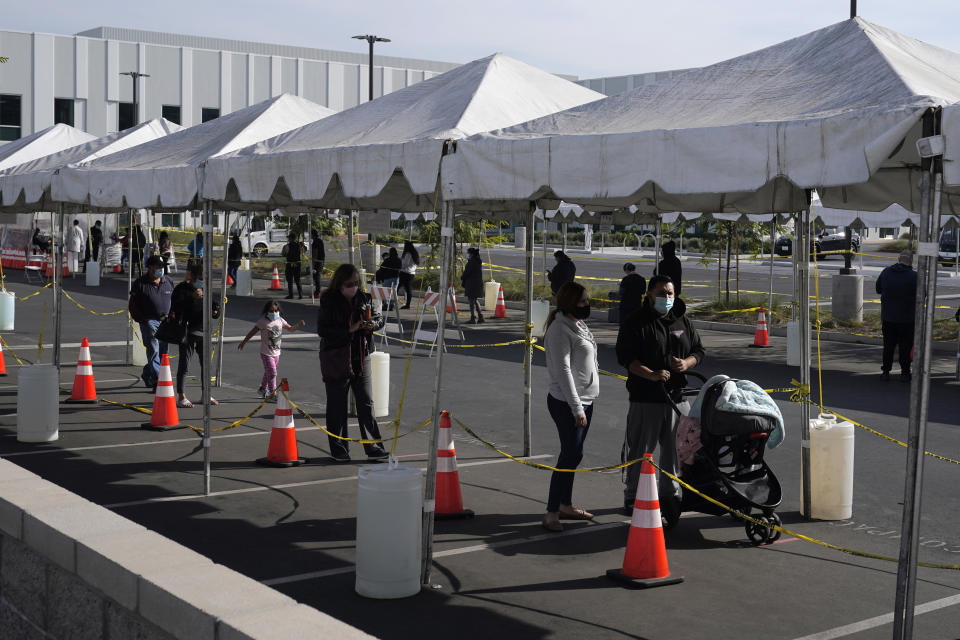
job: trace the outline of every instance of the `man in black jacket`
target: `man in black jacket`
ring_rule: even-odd
[[[147,261],[146,267],[147,273],[135,281],[130,293],[129,310],[132,319],[139,323],[142,341],[146,351],[147,362],[142,371],[141,377],[146,387],[153,388],[157,386],[161,356],[167,353],[168,347],[167,343],[156,339],[155,334],[161,321],[170,311],[174,286],[171,280],[164,273],[163,260],[157,255],[153,255]]]
[[[314,289],[313,297],[317,298],[320,294],[320,280],[324,268],[325,258],[325,247],[322,238],[316,229],[311,229],[312,274]]]
[[[618,292],[620,303],[620,323],[623,324],[626,319],[640,308],[643,303],[643,298],[646,291],[647,284],[645,279],[641,275],[637,273],[634,265],[628,262],[624,265],[623,270],[625,274],[620,283]]]
[[[675,296],[674,286],[669,276],[657,275],[651,278],[644,302],[640,309],[620,326],[616,347],[618,362],[628,370],[627,388],[630,402],[623,453],[624,461],[637,459],[646,453],[653,453],[659,442],[660,448],[659,466],[676,475],[677,461],[675,438],[676,417],[671,404],[671,400],[685,413],[689,411],[689,404],[684,401],[680,393],[686,382],[684,372],[700,364],[704,356],[704,350],[697,332],[689,318],[685,316],[685,303]],[[624,507],[627,512],[632,512],[641,466],[633,463],[627,470],[624,491]],[[666,501],[670,496],[662,490],[660,500]],[[661,481],[661,488],[665,485],[675,492],[676,488]]]
[[[554,253],[556,264],[553,269],[547,271],[549,281],[550,281],[552,291],[555,295],[562,285],[575,280],[576,268],[573,262],[561,249]]]
[[[671,278],[674,286],[676,296],[680,297],[682,290],[682,265],[680,260],[676,255],[676,242],[670,241],[662,245],[661,250],[663,258],[658,264],[655,274],[665,275]]]
[[[876,291],[881,297],[881,314],[883,341],[882,368],[881,379],[888,380],[892,365],[894,349],[897,349],[901,373],[901,380],[906,381],[911,380],[911,364],[910,353],[913,347],[914,325],[914,314],[916,305],[917,275],[912,268],[912,253],[909,249],[900,253],[899,262],[884,269],[876,281]]]
[[[300,281],[301,273],[301,261],[305,253],[306,246],[301,242],[296,234],[291,232],[288,238],[288,243],[283,247],[282,254],[286,259],[285,274],[288,290],[287,299],[293,299],[293,285],[296,284],[299,299],[303,299],[302,290],[302,286]]]

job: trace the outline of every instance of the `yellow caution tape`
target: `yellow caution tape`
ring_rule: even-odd
[[[17,299],[22,302],[26,301],[38,295],[45,289],[52,286],[52,282],[44,285],[39,289],[33,293]]]
[[[351,442],[356,442],[362,444],[379,444],[387,441],[387,439],[363,439],[346,437],[335,434],[331,432],[318,422],[308,413],[302,408],[292,401],[283,389],[279,389],[290,404],[292,408],[296,410],[306,419],[329,436],[342,441]],[[424,421],[409,431],[403,434],[396,435],[394,439],[406,436],[416,432],[432,423],[432,417]]]
[[[17,362],[20,367],[24,366],[24,362],[17,356],[15,352],[11,350],[5,340],[0,335],[0,343],[2,343],[5,352],[7,352],[11,354]]]
[[[651,458],[647,458],[651,465],[672,480],[678,483],[685,489],[695,494],[701,498],[725,510],[738,518],[752,523],[813,544],[859,557],[874,559],[897,563],[900,559],[873,553],[860,551],[826,542],[791,530],[748,515],[721,502],[699,491],[678,477],[666,471],[653,462]],[[929,568],[953,570],[960,570],[960,566],[936,563],[918,562],[919,566]]]
[[[65,297],[72,302],[79,308],[92,314],[98,316],[107,316],[118,315],[127,312],[127,309],[122,309],[110,312],[97,312],[87,308],[71,297],[69,293],[66,290],[60,289]]]

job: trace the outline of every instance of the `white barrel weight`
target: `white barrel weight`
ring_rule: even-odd
[[[96,261],[86,261],[85,286],[92,287],[100,286],[100,263]]]
[[[378,351],[370,354],[372,391],[374,406],[374,417],[384,417],[389,415],[390,386],[390,355],[382,351]]]
[[[0,331],[14,331],[15,327],[15,307],[16,297],[13,292],[3,291],[0,294]]]
[[[846,421],[837,421],[836,417],[831,415],[821,415],[810,419],[811,518],[825,520],[842,520],[852,518],[854,459],[854,425]]]
[[[484,283],[484,297],[483,306],[484,310],[491,313],[495,310],[498,297],[498,294],[501,284],[498,282],[492,280]]]
[[[21,367],[18,372],[17,409],[17,440],[21,442],[50,442],[58,439],[59,411],[58,369],[53,365],[34,365]]]

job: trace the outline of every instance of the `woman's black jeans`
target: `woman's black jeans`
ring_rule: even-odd
[[[408,308],[411,304],[412,298],[411,284],[413,280],[413,274],[401,271],[399,274],[399,287],[406,291],[406,297],[404,305]]]
[[[372,394],[371,367],[370,357],[363,361],[363,372],[342,381],[325,383],[327,403],[326,408],[327,429],[332,433],[342,437],[347,437],[348,393],[353,390],[362,439],[381,439],[379,428],[373,413],[374,406]],[[336,458],[345,458],[349,456],[349,442],[328,435],[331,454]],[[383,448],[381,444],[363,444],[365,452],[368,456],[382,452]]]
[[[575,469],[583,458],[583,444],[590,426],[593,406],[584,404],[583,409],[587,419],[587,427],[577,429],[574,415],[568,404],[548,394],[547,398],[548,410],[556,425],[560,440],[561,448],[556,467],[560,469]],[[572,492],[575,474],[570,472],[553,472],[551,478],[546,512],[558,512],[561,505],[572,506]]]
[[[203,348],[203,336],[193,334],[188,332],[179,347],[178,362],[176,380],[176,390],[178,394],[184,394],[184,382],[189,370],[189,362],[196,352],[202,354]],[[204,358],[200,356],[201,383],[203,378],[204,364]]]

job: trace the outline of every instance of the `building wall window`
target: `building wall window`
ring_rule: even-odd
[[[21,131],[21,96],[17,95],[0,95],[0,141],[10,141],[19,139],[22,135]]]
[[[181,106],[177,105],[162,105],[162,117],[167,120],[176,124],[182,124],[181,113]]]
[[[201,122],[207,122],[216,118],[220,116],[220,108],[209,108],[203,107],[201,113]]]
[[[54,98],[54,124],[62,123],[71,126],[75,126],[74,101],[73,99]]]
[[[118,132],[133,127],[136,123],[134,105],[132,102],[118,102]]]
[[[161,214],[161,226],[169,228],[179,228],[181,224],[181,214]],[[175,108],[179,110],[179,106]]]

